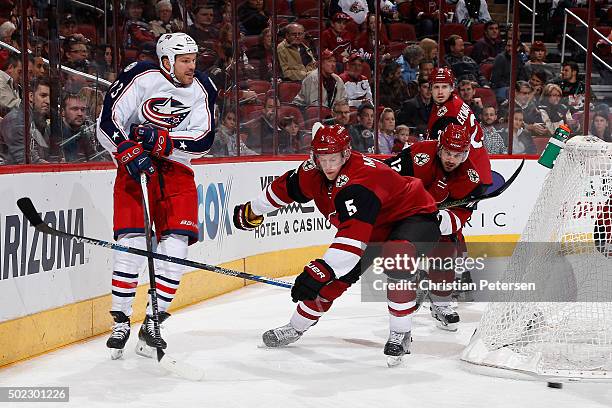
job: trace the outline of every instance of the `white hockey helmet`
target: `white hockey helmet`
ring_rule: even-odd
[[[184,33],[177,33],[162,34],[159,39],[156,46],[156,51],[159,61],[160,68],[169,75],[173,80],[173,81],[178,83],[178,81],[174,74],[175,57],[178,55],[194,53],[198,54],[198,46],[192,37]],[[163,57],[169,58],[170,70],[166,70],[162,61]]]

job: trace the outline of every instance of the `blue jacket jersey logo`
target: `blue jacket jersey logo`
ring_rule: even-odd
[[[187,117],[190,112],[190,107],[185,105],[180,101],[176,100],[172,97],[168,98],[151,98],[145,101],[142,107],[142,113],[147,122],[160,127],[171,129],[176,127]]]

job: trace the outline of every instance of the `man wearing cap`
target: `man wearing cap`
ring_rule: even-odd
[[[336,64],[335,56],[330,50],[326,49],[321,54],[320,74],[322,86],[322,105],[331,108],[336,100],[341,99],[346,99],[346,91],[344,83],[340,77],[334,73]],[[302,86],[298,95],[294,98],[293,103],[302,106],[319,105],[319,68],[308,74],[302,82]]]
[[[497,55],[504,51],[505,44],[500,37],[499,26],[497,22],[492,20],[484,24],[484,37],[475,42],[474,47],[472,51],[471,56],[478,64],[483,63],[493,63],[493,61]]]
[[[317,68],[316,59],[311,49],[304,44],[305,29],[301,24],[295,23],[291,23],[286,26],[285,31],[285,39],[277,45],[277,55],[281,69],[283,79],[294,81],[301,81],[311,72]]]
[[[344,63],[348,62],[348,58],[350,54],[353,37],[346,29],[346,24],[352,20],[348,15],[342,12],[337,12],[332,18],[331,26],[322,32],[321,37],[321,45],[322,49],[328,49],[332,51],[340,67],[342,67]]]
[[[346,70],[340,76],[344,83],[349,104],[349,106],[357,108],[364,102],[372,102],[373,100],[370,84],[366,76],[362,75],[363,63],[363,59],[358,53],[353,53],[349,58]]]

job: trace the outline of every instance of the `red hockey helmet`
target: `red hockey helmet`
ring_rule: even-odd
[[[350,137],[346,128],[340,125],[334,125],[328,126],[315,124],[313,127],[314,133],[311,144],[311,150],[313,154],[328,154],[340,152],[343,152],[350,149]]]
[[[443,67],[445,68],[435,68],[429,76],[429,81],[431,85],[438,83],[444,83],[448,84],[453,88],[455,84],[455,78],[453,72],[449,68]]]
[[[445,129],[439,139],[439,145],[448,150],[454,152],[465,152],[469,151],[471,140],[467,127],[451,123]]]

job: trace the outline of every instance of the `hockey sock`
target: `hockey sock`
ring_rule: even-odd
[[[115,252],[112,280],[112,302],[111,311],[122,311],[126,316],[131,316],[132,312],[132,305],[136,292],[139,272],[142,268],[146,258],[124,252]],[[118,244],[146,250],[146,242],[144,236],[136,234],[125,234],[120,236],[117,241]]]
[[[412,319],[412,314],[416,309],[416,290],[408,285],[415,283],[405,280],[400,280],[389,278],[387,280],[387,299],[389,314],[389,321],[390,331],[402,332],[403,333],[411,331]]]
[[[174,298],[184,271],[184,266],[177,264],[162,261],[155,259],[156,284],[159,312],[166,311]],[[183,235],[172,234],[163,237],[157,248],[158,253],[184,259],[187,257],[188,247],[188,237]],[[149,303],[147,306],[147,314],[152,316],[152,309]]]

